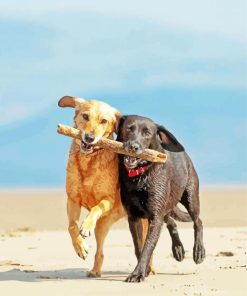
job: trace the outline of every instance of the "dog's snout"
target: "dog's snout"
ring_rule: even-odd
[[[141,152],[142,149],[141,148],[140,144],[139,144],[135,142],[129,142],[124,145],[125,150],[129,152],[136,153]]]
[[[136,152],[140,147],[140,145],[136,143],[134,143],[130,145],[130,149],[134,152]]]
[[[85,134],[85,140],[87,143],[91,143],[95,140],[95,136],[92,134]]]

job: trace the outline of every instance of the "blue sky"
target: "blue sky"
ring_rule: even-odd
[[[0,57],[0,104],[1,108],[0,125],[0,187],[62,186],[64,182],[66,158],[70,141],[56,135],[56,124],[60,122],[72,124],[73,110],[58,110],[57,99],[66,94],[90,98],[94,97],[108,102],[125,113],[135,113],[152,117],[156,121],[165,125],[182,141],[195,163],[203,184],[244,184],[247,180],[246,168],[247,164],[247,57],[246,2],[242,1],[169,1],[83,1],[0,1],[0,34],[1,38]],[[28,128],[30,135],[25,134]]]

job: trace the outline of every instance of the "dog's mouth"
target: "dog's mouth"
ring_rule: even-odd
[[[80,149],[82,153],[89,153],[93,152],[94,148],[94,145],[86,143],[85,142],[81,140],[81,142]]]
[[[139,164],[141,160],[138,158],[128,156],[124,156],[124,164],[126,168],[131,169],[136,168]]]

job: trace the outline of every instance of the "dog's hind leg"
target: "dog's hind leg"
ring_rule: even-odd
[[[143,244],[142,238],[143,236],[143,230],[144,232],[142,221],[141,223],[141,219],[133,219],[132,217],[128,217],[129,227],[132,237],[134,245],[136,258],[137,258],[138,261],[142,250]]]
[[[181,262],[184,258],[185,253],[183,245],[181,241],[177,230],[177,226],[175,222],[170,216],[166,216],[164,220],[166,222],[169,233],[172,240],[172,250],[174,258],[178,261]]]
[[[198,264],[202,263],[205,257],[205,250],[203,242],[203,227],[201,219],[199,218],[200,210],[199,193],[198,186],[192,182],[190,182],[187,187],[187,188],[184,192],[180,202],[184,205],[191,217],[193,221],[194,225],[194,237],[193,258],[195,263]]]
[[[139,234],[141,241],[141,250],[143,249],[146,239],[148,231],[148,224],[149,224],[147,219],[141,219],[142,229],[140,234]],[[155,275],[156,272],[155,271],[153,264],[153,256],[152,254],[147,270],[147,275]],[[138,259],[139,261],[139,256]]]
[[[94,231],[95,233],[95,237],[97,246],[94,263],[92,270],[87,273],[87,276],[96,278],[97,277],[101,277],[101,270],[104,258],[103,249],[104,242],[107,235],[111,226],[111,225],[124,216],[124,211],[115,209],[106,216],[102,217],[98,220]]]

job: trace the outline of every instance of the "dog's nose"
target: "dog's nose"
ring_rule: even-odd
[[[129,150],[134,153],[138,151],[140,149],[140,145],[136,143],[131,143],[129,146]]]
[[[85,134],[85,140],[87,143],[91,143],[95,140],[95,136],[92,134]]]

